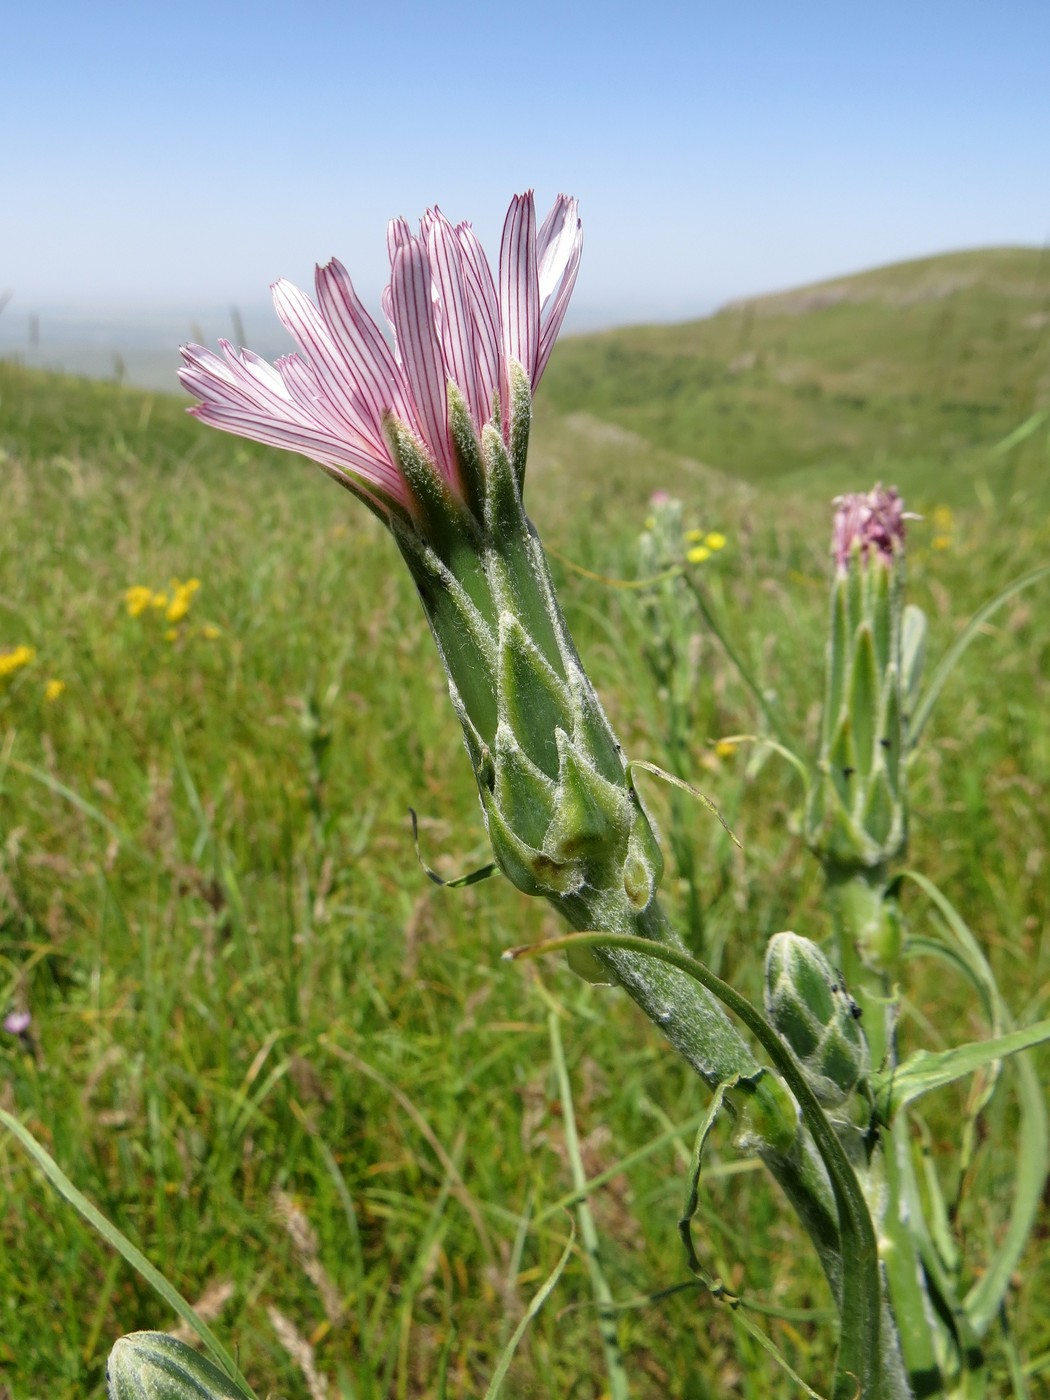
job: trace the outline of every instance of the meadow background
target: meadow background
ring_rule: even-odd
[[[690,1284],[675,1230],[691,1139],[708,1095],[622,995],[578,982],[560,962],[508,966],[500,951],[554,930],[553,915],[497,878],[461,891],[435,888],[415,860],[407,809],[418,811],[423,858],[449,879],[487,860],[483,823],[443,676],[394,544],[352,500],[305,462],[202,429],[177,396],[59,376],[0,362],[0,648],[33,650],[0,680],[0,1013],[29,1012],[28,1031],[0,1036],[0,1103],[28,1125],[83,1191],[210,1317],[261,1395],[387,1398],[482,1394],[506,1339],[566,1245],[573,1174],[546,1018],[556,1011],[572,1083],[576,1129],[596,1220],[634,1396],[766,1398],[789,1388],[730,1312]],[[831,497],[884,480],[922,514],[908,538],[909,597],[928,611],[934,661],[985,597],[1050,556],[1050,259],[1034,250],[1007,248],[923,260],[730,307],[708,319],[569,338],[557,348],[538,398],[526,493],[583,657],[630,756],[665,762],[666,702],[639,658],[638,595],[607,583],[637,576],[636,545],[655,488],[682,498],[687,526],[725,533],[727,546],[699,567],[727,627],[812,753],[820,700]],[[979,937],[1020,1020],[1046,1015],[1050,980],[1050,611],[1045,583],[1018,597],[986,624],[950,684],[913,770],[911,864],[942,884]],[[755,710],[714,639],[703,635],[687,771],[729,818],[742,852],[703,809],[675,815],[659,787],[645,792],[663,826],[682,820],[703,908],[694,935],[725,976],[758,998],[764,941],[782,927],[823,937],[819,871],[798,837],[800,785],[788,766],[717,740],[756,728]],[[103,1395],[105,1354],[118,1334],[175,1320],[6,1139],[0,1141],[0,1393],[11,1400]],[[834,1351],[824,1282],[771,1186],[717,1130],[696,1231],[701,1258],[733,1288],[788,1312],[763,1322],[780,1349],[819,1387]],[[521,1344],[504,1394],[598,1399],[607,1387],[587,1270],[579,1248]],[[1010,1102],[992,1114],[974,1169],[947,1187],[968,1268],[994,1248],[1012,1163]],[[905,1046],[940,1046],[984,1032],[966,987],[915,963],[901,1032]],[[1019,1271],[1008,1314],[1034,1397],[1050,1378],[1050,1269],[1044,1220]],[[930,1160],[950,1163],[967,1093],[941,1093],[924,1116]],[[664,894],[680,914],[687,894],[671,862]],[[1004,1361],[991,1337],[993,1373],[1006,1389]],[[915,931],[932,915],[911,900]]]

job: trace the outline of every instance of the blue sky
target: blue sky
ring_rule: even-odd
[[[560,189],[580,196],[586,243],[575,308],[576,324],[689,317],[730,298],[916,255],[981,244],[1042,243],[1050,236],[1050,3],[747,3],[482,3],[197,3],[47,3],[8,8],[0,99],[5,207],[0,224],[0,288],[14,291],[12,306],[168,307],[187,314],[233,303],[257,308],[276,275],[308,283],[315,262],[338,254],[370,301],[384,280],[385,219],[438,202],[451,218],[470,218],[493,252],[509,194],[533,185],[544,208]]]

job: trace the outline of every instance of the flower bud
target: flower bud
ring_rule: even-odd
[[[820,949],[813,942],[788,931],[773,936],[767,948],[765,967],[765,997],[767,1016],[795,1055],[806,1078],[819,1100],[830,1108],[843,1104],[869,1070],[868,1046],[859,1022],[859,1009],[850,997],[840,976],[836,975]]]
[[[162,1333],[143,1331],[120,1338],[113,1347],[107,1362],[107,1384],[109,1400],[249,1400],[247,1394],[210,1361],[182,1342]]]

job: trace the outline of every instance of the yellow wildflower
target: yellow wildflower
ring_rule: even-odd
[[[166,617],[171,622],[179,622],[185,617],[190,608],[193,596],[200,586],[199,580],[191,579],[182,584],[178,579],[171,579],[172,596],[166,611]]]
[[[221,636],[221,629],[213,624],[209,623],[203,625],[200,630],[203,637],[209,640],[214,640]]]
[[[127,589],[125,593],[125,601],[128,614],[132,617],[137,617],[141,615],[153,600],[153,592],[148,586],[136,585]]]
[[[656,517],[650,514],[644,519],[644,526],[646,530],[651,531],[655,529],[657,524]]]
[[[58,700],[64,692],[66,688],[66,684],[63,680],[56,678],[52,678],[47,681],[44,692],[44,698],[46,703],[52,703]]]
[[[683,537],[686,542],[692,544],[699,544],[704,538],[704,532],[698,528],[693,528],[686,531]]]
[[[952,542],[951,537],[945,534],[940,534],[931,539],[931,547],[936,550],[945,550],[950,548]]]
[[[725,548],[727,541],[726,536],[722,533],[717,531],[707,532],[704,538],[704,543],[707,548],[712,551],[719,551]]]
[[[945,506],[936,506],[932,513],[932,522],[939,533],[946,534],[951,530],[954,522],[952,508]]]
[[[32,662],[36,655],[36,649],[28,645],[22,644],[16,647],[0,652],[0,679],[10,675]]]
[[[166,640],[173,642],[177,640],[180,634],[177,627],[170,627],[165,633]]]
[[[688,562],[692,564],[699,564],[705,562],[710,556],[711,552],[709,548],[703,545],[697,545],[688,551],[687,558]]]
[[[168,595],[164,592],[157,591],[153,593],[150,601],[153,608],[158,611],[165,610],[168,605]]]
[[[718,757],[723,759],[732,757],[736,753],[738,745],[734,741],[727,739],[723,739],[718,741],[715,745],[715,752]]]

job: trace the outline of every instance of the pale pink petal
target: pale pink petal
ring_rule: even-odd
[[[301,413],[310,421],[316,423],[325,431],[335,436],[349,437],[351,431],[347,428],[341,415],[330,405],[322,386],[311,366],[298,354],[290,354],[279,359],[275,366],[289,395]],[[374,452],[376,448],[363,436],[354,435],[350,439]]]
[[[305,427],[292,420],[282,421],[266,418],[260,414],[217,405],[205,400],[188,411],[203,421],[229,432],[263,443],[295,451],[325,465],[343,468],[353,478],[386,491],[408,507],[408,493],[398,471],[389,460],[381,461],[372,454],[357,450],[343,439],[324,433],[318,427]]]
[[[541,328],[539,352],[533,384],[534,390],[542,376],[564,319],[575,283],[582,253],[582,231],[576,200],[560,196],[545,222],[539,241],[539,282],[541,301]]]
[[[279,317],[316,373],[333,408],[341,414],[348,428],[369,438],[380,451],[384,446],[383,433],[377,432],[369,414],[354,391],[356,387],[320,313],[308,297],[286,280],[280,278],[271,288],[274,304]]]
[[[394,322],[392,289],[388,283],[383,289],[381,295],[381,308],[385,319],[390,329],[393,340],[392,352],[399,368],[403,362],[396,336],[396,328]]]
[[[386,453],[377,453],[359,434],[350,434],[326,401],[308,411],[297,402],[288,380],[279,371],[267,365],[265,375],[260,374],[258,356],[244,364],[224,341],[225,361],[196,345],[182,350],[187,366],[178,373],[185,388],[202,401],[189,412],[215,427],[260,442],[302,453],[330,469],[336,469],[360,488],[378,487],[407,509],[412,509],[409,494],[397,468]],[[299,362],[306,380],[290,375],[295,388],[311,384],[309,367]],[[323,422],[326,413],[333,419],[330,427]]]
[[[537,240],[539,294],[542,309],[558,285],[569,262],[573,251],[580,241],[580,224],[577,200],[560,194],[540,227]]]
[[[502,335],[502,347],[505,360],[515,359],[522,365],[531,383],[534,377],[539,349],[539,293],[536,254],[536,229],[534,199],[531,191],[513,198],[505,222],[501,246],[499,295]]]
[[[392,312],[404,370],[416,412],[415,428],[430,449],[440,470],[450,483],[455,480],[447,430],[447,393],[445,372],[434,319],[429,262],[424,248],[418,239],[412,239],[396,252],[392,266],[391,283]]]
[[[475,354],[482,422],[491,416],[493,400],[500,383],[500,339],[498,298],[490,266],[476,234],[468,223],[461,223],[455,230],[460,245],[462,268],[474,326]]]
[[[356,295],[349,275],[337,259],[317,269],[316,282],[319,305],[327,327],[343,358],[357,390],[359,409],[367,414],[379,442],[384,442],[383,425],[385,416],[392,412],[402,421],[409,422],[411,418],[409,390],[403,374],[384,337]]]
[[[389,220],[387,228],[387,248],[389,260],[392,268],[396,253],[401,247],[405,246],[411,241],[412,235],[407,221],[402,217]]]
[[[435,304],[437,311],[437,325],[447,375],[464,396],[479,430],[491,411],[478,386],[474,341],[474,320],[466,289],[459,241],[452,226],[435,210],[427,231],[427,249],[434,285],[438,294]]]

